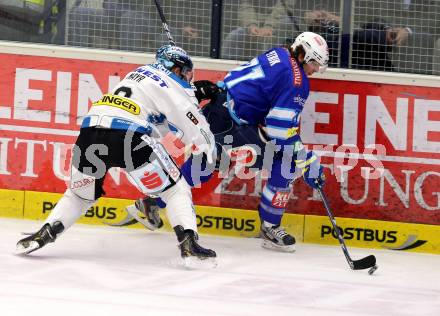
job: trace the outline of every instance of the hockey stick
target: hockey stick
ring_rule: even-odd
[[[162,25],[168,39],[170,45],[174,46],[176,45],[174,40],[170,32],[169,27],[164,14],[162,8],[160,1],[161,0],[155,0],[155,4],[162,22]]]
[[[341,234],[340,230],[337,226],[336,221],[332,213],[327,199],[323,191],[322,187],[318,186],[318,191],[320,195],[329,218],[336,233],[340,244],[347,261],[349,265],[352,270],[358,270],[369,269],[368,273],[371,275],[376,271],[378,267],[376,264],[376,259],[374,255],[370,255],[361,259],[357,260],[352,260],[349,254],[347,247]]]

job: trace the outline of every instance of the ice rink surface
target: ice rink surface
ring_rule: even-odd
[[[294,254],[273,252],[261,248],[259,239],[234,238],[202,236],[200,244],[218,251],[218,267],[214,269],[187,270],[180,265],[179,255],[174,234],[122,228],[89,226],[76,224],[54,243],[27,257],[16,256],[12,254],[21,232],[35,231],[41,226],[41,222],[5,219],[0,218],[0,316],[35,315],[75,315],[79,316],[98,315],[156,315],[160,316],[177,315],[229,316],[260,315],[280,316],[289,315],[418,315],[440,316],[440,256],[383,250],[349,248],[353,258],[358,259],[369,254],[376,254],[379,268],[372,277],[365,271],[350,271],[339,246],[321,246],[299,243]]]

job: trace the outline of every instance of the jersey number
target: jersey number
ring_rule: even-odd
[[[265,77],[265,75],[263,70],[257,58],[253,58],[249,63],[245,64],[244,65],[234,69],[234,71],[239,71],[247,69],[250,69],[250,72],[242,76],[228,82],[227,85],[228,88],[232,88],[234,86],[238,83],[247,80],[254,80]]]
[[[130,87],[122,86],[123,87],[119,87],[114,93],[116,95],[122,96],[128,98],[130,98],[132,94],[132,89]]]

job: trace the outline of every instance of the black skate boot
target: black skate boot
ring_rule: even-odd
[[[136,200],[135,204],[126,207],[127,212],[148,229],[153,231],[162,227],[164,224],[159,214],[160,207],[157,204],[154,198],[150,197],[144,197],[146,198]]]
[[[54,242],[59,234],[65,229],[62,223],[57,220],[51,227],[48,223],[44,224],[42,228],[37,232],[19,241],[16,246],[16,254],[21,254],[23,255],[28,254],[43,247],[48,243]]]
[[[262,239],[262,247],[269,249],[281,251],[286,252],[295,252],[295,238],[289,234],[279,225],[273,225],[264,221],[261,226],[260,235]]]
[[[189,267],[193,267],[197,265],[202,261],[206,261],[206,266],[216,266],[216,252],[210,249],[204,248],[197,243],[198,235],[192,230],[184,230],[182,226],[178,225],[179,226],[174,227],[179,243],[179,248],[181,252],[181,256],[185,262],[185,266]]]

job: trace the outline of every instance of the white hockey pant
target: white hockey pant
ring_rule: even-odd
[[[53,225],[54,222],[59,221],[64,225],[64,232],[75,223],[96,201],[87,200],[82,198],[76,194],[69,188],[65,192],[63,196],[58,202],[48,217],[45,222]]]
[[[190,229],[197,232],[197,227],[196,216],[192,200],[191,188],[182,177],[175,185],[171,187],[167,190],[159,194],[160,198],[166,203],[167,216],[170,223],[172,227],[180,225],[185,229]]]

